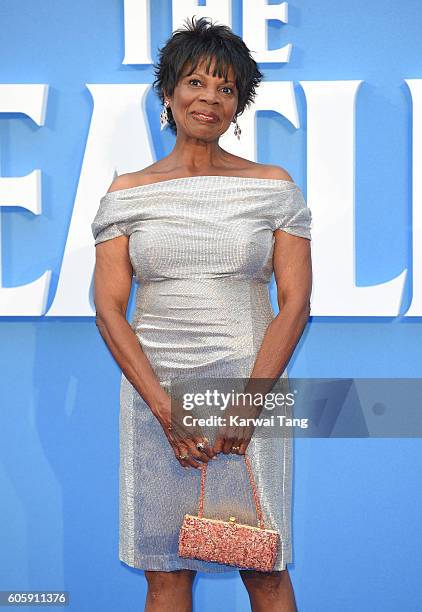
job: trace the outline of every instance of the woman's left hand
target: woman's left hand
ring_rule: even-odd
[[[224,411],[225,425],[218,428],[213,448],[214,453],[224,452],[226,454],[231,453],[244,455],[254,432],[255,426],[252,420],[250,420],[248,425],[240,425],[243,419],[255,419],[260,415],[256,408],[248,407],[231,406]]]

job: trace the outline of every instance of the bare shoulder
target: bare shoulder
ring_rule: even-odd
[[[280,166],[269,164],[265,164],[256,162],[232,155],[233,163],[233,167],[240,176],[244,175],[248,177],[267,179],[276,179],[294,182],[292,177],[285,169]]]
[[[148,184],[154,182],[154,173],[150,171],[152,167],[149,167],[142,170],[123,174],[116,177],[113,181],[108,190],[108,192],[131,188],[139,186]]]
[[[262,170],[263,172],[263,178],[283,180],[287,181],[294,182],[294,181],[290,174],[283,168],[279,166],[275,165],[271,165],[267,164],[269,165],[264,165]]]
[[[134,173],[127,173],[116,177],[111,184],[107,192],[111,192],[132,187],[134,183],[133,175]]]
[[[294,181],[290,174],[285,169],[280,166],[271,164],[266,164],[254,162],[240,158],[236,158],[248,163],[243,163],[243,165],[239,166],[239,170],[244,174],[253,178],[272,179],[285,180],[293,183]]]

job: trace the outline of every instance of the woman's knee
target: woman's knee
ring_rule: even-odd
[[[252,570],[239,570],[242,579],[248,591],[269,593],[277,591],[284,582],[289,579],[287,569],[283,570],[268,572],[263,572]]]
[[[160,571],[145,570],[144,572],[149,588],[156,592],[162,592],[170,589],[191,587],[197,571],[189,570],[176,570],[168,572]]]

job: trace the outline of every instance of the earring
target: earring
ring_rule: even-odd
[[[169,104],[168,100],[166,100],[165,99],[163,108],[161,112],[160,113],[160,122],[161,128],[159,129],[163,130],[167,124],[168,122],[168,117],[167,108]]]
[[[236,117],[234,122],[235,124],[234,135],[237,136],[238,140],[240,140],[241,130],[241,129],[237,121],[237,117]]]

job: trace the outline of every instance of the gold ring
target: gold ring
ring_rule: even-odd
[[[232,450],[238,451],[240,448],[240,446],[232,446]]]
[[[190,454],[185,454],[183,455],[179,454],[179,458],[183,460],[188,459],[189,455]]]

